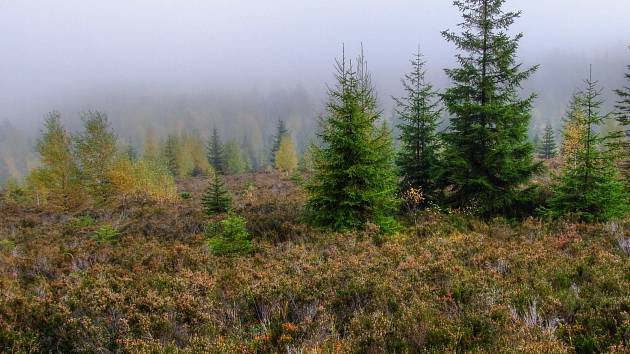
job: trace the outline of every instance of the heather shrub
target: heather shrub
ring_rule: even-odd
[[[103,225],[94,232],[92,236],[92,239],[99,243],[107,243],[111,244],[116,243],[120,240],[120,232],[114,227],[110,225]]]

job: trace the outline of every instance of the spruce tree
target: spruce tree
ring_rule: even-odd
[[[551,124],[547,124],[545,128],[543,137],[539,147],[539,157],[546,160],[550,159],[556,156],[557,148],[555,140],[555,134]]]
[[[117,138],[115,134],[111,128],[106,114],[96,111],[90,111],[82,115],[84,126],[84,131],[74,137],[74,147],[76,156],[79,164],[83,182],[96,202],[101,202],[107,199],[111,194],[111,182],[108,176],[117,152],[116,142]]]
[[[616,120],[624,127],[630,125],[630,86],[626,86],[622,88],[614,91],[619,96],[619,100],[615,106],[617,110]],[[625,78],[630,82],[630,65],[627,66],[628,71],[625,75]]]
[[[307,204],[310,220],[313,224],[337,230],[365,227],[367,223],[377,224],[384,233],[393,231],[395,222],[392,216],[397,209],[396,188],[396,179],[391,133],[385,125],[378,126],[381,114],[377,107],[375,92],[362,53],[355,64],[345,62],[345,54],[341,61],[336,62],[336,86],[330,89],[326,115],[321,120],[321,130],[318,135],[323,145],[314,150],[314,173],[306,188],[310,195]]]
[[[598,89],[598,83],[590,77],[585,82],[586,87],[576,101],[580,109],[575,115],[573,123],[569,126],[574,129],[575,148],[570,159],[565,161],[561,173],[557,178],[557,187],[549,203],[551,208],[550,212],[553,216],[570,215],[584,221],[605,221],[624,216],[628,210],[625,189],[617,165],[621,156],[621,147],[618,143],[620,137],[619,133],[612,133],[604,136],[598,133],[598,128],[607,120],[611,119],[611,115],[601,115],[600,110],[603,102],[600,98],[602,90]]]
[[[405,91],[405,96],[400,98],[394,98],[396,104],[395,113],[401,123],[397,125],[401,133],[400,137],[401,145],[397,158],[397,162],[402,179],[401,189],[404,191],[410,188],[421,190],[425,199],[432,201],[439,199],[440,189],[438,183],[442,174],[442,166],[438,156],[440,145],[437,133],[441,111],[439,104],[438,92],[425,79],[425,63],[422,59],[422,55],[419,50],[411,60],[412,70],[401,80]]]
[[[521,100],[518,90],[523,82],[536,70],[537,66],[525,70],[517,61],[517,51],[522,34],[511,37],[507,32],[521,12],[506,12],[502,10],[505,0],[463,0],[454,2],[462,13],[464,20],[460,25],[462,33],[458,34],[447,30],[442,33],[448,42],[454,43],[460,52],[456,57],[459,67],[445,70],[453,84],[442,96],[451,117],[449,131],[443,135],[446,142],[445,160],[448,164],[446,172],[446,183],[450,185],[450,201],[454,207],[473,206],[481,215],[506,214],[519,211],[519,203],[525,202],[528,195],[522,188],[540,168],[541,164],[532,162],[534,149],[528,138],[528,128],[531,117],[530,111],[534,95]]]
[[[227,212],[229,210],[231,203],[231,199],[225,186],[219,175],[215,173],[213,177],[209,181],[208,189],[202,198],[202,205],[204,212],[208,215],[213,215],[219,213]]]
[[[273,138],[273,143],[272,148],[270,154],[270,161],[272,166],[275,166],[275,159],[277,152],[280,147],[281,142],[283,137],[289,133],[286,127],[284,120],[279,120],[278,123],[276,130],[276,133]]]
[[[221,174],[226,174],[226,160],[224,148],[217,131],[215,126],[210,140],[208,144],[208,161],[213,168],[216,173]]]
[[[163,160],[165,164],[170,172],[174,177],[180,177],[178,162],[178,157],[180,148],[179,144],[179,140],[177,136],[173,134],[169,134],[164,144],[163,153]]]

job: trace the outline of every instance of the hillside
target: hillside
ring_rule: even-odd
[[[227,184],[233,195],[235,212],[245,218],[255,245],[252,255],[218,256],[209,252],[202,232],[208,220],[199,207],[206,181],[192,178],[177,182],[179,191],[191,192],[191,198],[163,204],[139,198],[127,198],[107,207],[67,211],[24,206],[7,197],[0,206],[0,347],[6,352],[236,352],[252,353],[423,352],[626,352],[630,347],[630,248],[627,233],[630,223],[593,225],[531,219],[511,224],[501,219],[484,221],[456,213],[421,212],[415,225],[408,220],[397,235],[382,237],[372,231],[336,233],[314,230],[300,220],[305,199],[304,191],[295,182],[270,173],[227,176]]]

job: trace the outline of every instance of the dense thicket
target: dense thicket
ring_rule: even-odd
[[[511,214],[525,198],[523,187],[536,172],[540,170],[540,165],[533,162],[533,147],[527,138],[533,96],[521,99],[518,91],[521,85],[538,67],[523,69],[521,64],[517,63],[517,51],[522,34],[511,37],[507,32],[521,12],[503,12],[504,0],[466,0],[455,2],[464,19],[460,34],[445,30],[442,35],[461,52],[455,56],[459,66],[445,71],[453,84],[442,96],[451,117],[449,130],[444,136],[446,141],[445,160],[447,164],[446,180],[450,187],[450,202],[457,207],[472,206],[480,214]]]
[[[363,55],[359,56],[356,63],[346,62],[345,55],[336,65],[336,86],[330,89],[326,115],[321,119],[321,130],[318,136],[323,144],[314,152],[314,174],[307,188],[311,196],[306,206],[310,213],[309,219],[313,224],[334,229],[363,228],[368,223],[376,224],[385,232],[390,231],[394,223],[392,216],[397,206],[395,194],[397,188],[394,164],[394,154],[390,131],[381,120],[381,114],[377,107],[375,94]]]

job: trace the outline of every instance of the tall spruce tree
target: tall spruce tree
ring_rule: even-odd
[[[557,151],[557,147],[555,139],[555,134],[551,124],[547,124],[545,128],[543,137],[539,147],[539,157],[546,160],[550,159],[556,156]]]
[[[279,150],[283,137],[289,133],[286,127],[284,120],[279,120],[277,126],[276,133],[273,138],[273,143],[272,148],[270,154],[270,161],[272,166],[275,166],[275,158],[278,150]]]
[[[213,215],[219,213],[226,212],[229,210],[231,203],[231,199],[223,181],[221,179],[219,175],[215,173],[213,177],[209,181],[208,189],[202,198],[202,208],[207,215]]]
[[[620,133],[613,133],[603,136],[598,133],[598,128],[607,120],[611,119],[611,115],[601,115],[600,110],[603,102],[600,98],[601,91],[598,87],[598,83],[590,76],[585,82],[585,89],[577,98],[576,103],[580,109],[574,116],[573,124],[569,125],[574,129],[575,146],[571,159],[565,160],[561,173],[557,178],[557,187],[549,203],[551,208],[550,212],[554,216],[571,215],[585,221],[604,221],[624,216],[628,210],[627,202],[628,198],[617,165],[621,157]]]
[[[422,54],[418,51],[411,60],[412,70],[401,80],[405,91],[405,96],[398,98],[394,98],[396,104],[395,113],[401,123],[397,125],[401,133],[400,137],[401,145],[397,158],[397,162],[402,179],[401,189],[405,191],[409,188],[420,189],[427,200],[433,201],[437,200],[440,193],[439,181],[442,174],[442,167],[438,154],[440,147],[437,131],[441,110],[439,106],[439,94],[425,78],[426,71],[424,67],[425,63],[422,58]]]
[[[163,156],[163,160],[171,174],[175,177],[180,177],[178,162],[178,158],[180,147],[178,136],[174,134],[169,134],[166,139],[162,152]]]
[[[213,168],[216,173],[221,174],[226,174],[226,158],[224,148],[219,136],[218,131],[214,126],[212,135],[208,144],[208,161]]]
[[[368,223],[377,224],[384,233],[394,231],[395,221],[392,216],[397,209],[396,188],[396,178],[391,134],[385,124],[379,125],[381,114],[377,107],[375,94],[363,55],[360,55],[355,65],[346,62],[344,54],[341,60],[336,61],[336,86],[330,89],[326,115],[321,120],[321,130],[318,135],[322,143],[321,147],[316,148],[313,155],[314,173],[307,187],[310,197],[307,203],[307,209],[310,214],[310,220],[313,224],[337,230],[353,228],[363,228]]]
[[[506,32],[521,12],[504,12],[502,8],[505,0],[463,0],[453,2],[462,13],[464,20],[460,25],[461,35],[447,30],[442,33],[446,40],[456,45],[460,52],[456,57],[460,67],[445,70],[453,84],[442,96],[451,117],[449,131],[443,135],[446,143],[445,159],[448,163],[445,182],[450,185],[450,202],[457,207],[474,206],[481,215],[506,214],[519,211],[518,204],[524,200],[528,194],[523,191],[523,185],[528,182],[531,176],[541,169],[541,164],[532,162],[534,149],[528,138],[528,126],[531,118],[530,111],[534,95],[521,99],[518,92],[521,85],[538,67],[523,69],[521,64],[517,63],[517,51],[522,34],[512,37]]]

